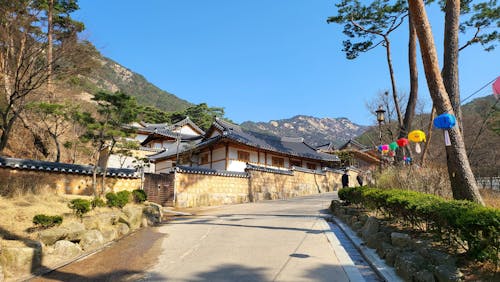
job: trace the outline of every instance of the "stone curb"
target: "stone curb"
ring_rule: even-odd
[[[403,282],[403,280],[398,276],[393,268],[389,266],[381,259],[379,257],[375,251],[365,246],[365,244],[349,227],[336,217],[332,215],[331,217],[334,222],[346,235],[348,239],[352,242],[355,247],[365,259],[372,268],[379,276],[381,278],[389,282]]]
[[[324,218],[320,218],[320,225],[335,254],[339,260],[344,270],[350,281],[357,282],[362,282],[366,281],[350,257],[347,253],[338,239],[330,228],[330,227]]]
[[[35,278],[52,272],[57,270],[70,264],[84,259],[102,251],[103,250],[124,239],[130,236],[138,231],[144,228],[140,228],[131,232],[116,240],[107,243],[96,249],[86,253],[84,253],[76,257],[60,263],[53,266],[45,267],[44,266],[45,270],[36,271],[28,276],[23,277],[14,281],[28,281]]]

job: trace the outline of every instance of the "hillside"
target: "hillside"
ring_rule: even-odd
[[[265,132],[277,135],[291,137],[304,137],[305,141],[311,145],[316,146],[332,142],[337,146],[363,133],[368,127],[352,123],[348,118],[320,118],[302,115],[298,115],[289,119],[275,120],[268,122],[254,122],[248,121],[241,124],[242,127],[259,132]]]
[[[170,112],[184,110],[193,104],[157,87],[148,81],[141,75],[136,73],[114,61],[99,54],[96,59],[98,65],[88,74],[84,76],[80,76],[73,80],[73,84],[83,91],[91,94],[99,90],[104,90],[114,92],[120,90],[136,98],[139,104],[156,107],[161,110]]]

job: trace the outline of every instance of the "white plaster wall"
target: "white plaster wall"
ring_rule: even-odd
[[[215,129],[209,137],[210,138],[215,137],[220,135],[221,134],[217,131]]]
[[[145,134],[137,134],[134,139],[141,143],[149,136]]]
[[[160,161],[155,164],[155,172],[158,173],[167,172],[168,169],[172,168],[173,162],[169,160],[167,161]]]
[[[213,163],[212,168],[212,169],[219,170],[225,170],[225,159],[224,161],[220,161],[220,162]]]
[[[181,133],[182,134],[196,136],[200,135],[200,134],[193,130],[194,129],[190,127],[192,126],[184,125],[181,129],[180,131]]]
[[[225,160],[225,148],[223,147],[224,148],[220,148],[213,150],[212,155],[213,160],[216,161],[221,160]]]
[[[246,168],[246,162],[243,162],[235,160],[229,160],[228,168],[227,170],[229,171],[244,172]]]

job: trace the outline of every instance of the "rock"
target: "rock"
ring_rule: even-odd
[[[440,265],[435,267],[434,271],[434,275],[437,281],[442,282],[451,282],[462,281],[463,279],[463,275],[456,267],[448,265]]]
[[[409,235],[407,234],[395,232],[392,232],[391,235],[391,242],[393,246],[401,248],[405,248],[409,247],[411,243],[411,239]]]
[[[96,230],[89,230],[85,232],[84,232],[81,237],[80,243],[79,243],[83,250],[86,251],[93,250],[98,248],[102,246],[105,242],[104,238],[100,231]]]
[[[84,224],[86,229],[90,230],[94,229],[99,230],[101,230],[110,226],[110,225],[114,225],[118,223],[119,218],[122,212],[118,212],[114,211],[113,212],[109,212],[100,214],[90,217],[86,217],[84,220]]]
[[[110,242],[118,238],[118,231],[110,226],[111,227],[104,228],[99,232],[101,232],[105,242]]]
[[[82,250],[79,245],[71,242],[67,240],[60,240],[55,243],[53,248],[53,252],[51,254],[56,256],[62,259],[67,259],[75,257],[81,254]]]
[[[412,281],[415,274],[426,267],[425,259],[421,256],[416,253],[408,252],[403,252],[397,256],[396,261],[395,259],[394,267],[397,273],[406,281]]]
[[[60,240],[64,240],[67,235],[68,230],[65,228],[58,226],[60,227],[56,227],[44,230],[38,233],[38,237],[40,241],[46,245],[52,245],[56,242]]]
[[[378,232],[376,233],[371,235],[367,237],[366,244],[367,246],[373,249],[377,249],[382,248],[382,243],[387,242],[389,242],[388,236],[384,233],[382,232]]]
[[[399,254],[399,250],[395,248],[389,248],[385,250],[385,256],[384,254],[385,260],[388,265],[393,267],[395,264],[396,258],[397,258]]]
[[[368,219],[370,217],[365,214],[363,214],[358,217],[358,218],[360,222],[364,225]]]
[[[414,281],[417,282],[434,282],[435,280],[434,276],[432,272],[427,270],[420,270],[422,271],[418,271],[414,276]]]
[[[154,225],[160,223],[162,219],[162,211],[161,206],[158,205],[153,203],[149,203],[148,206],[144,207],[143,209],[143,213],[146,218],[148,222],[148,225]]]
[[[0,263],[0,281],[4,281],[5,279],[5,278],[2,265]]]
[[[62,225],[61,227],[65,229],[66,229],[66,235],[65,239],[69,241],[79,241],[81,236],[85,231],[85,227],[84,224],[77,222],[72,222]]]
[[[116,229],[119,237],[121,237],[129,233],[130,231],[130,229],[127,224],[123,223],[119,223],[116,225]]]
[[[392,252],[394,251],[394,247],[390,244],[386,242],[382,242],[377,250],[377,254],[378,254],[380,258],[386,258],[387,253]]]
[[[27,246],[23,243],[18,241],[4,241],[4,245],[2,248],[0,255],[0,264],[5,272],[6,276],[11,276],[8,274],[23,273],[31,273],[37,269],[41,266],[42,248],[41,243],[33,241],[29,243],[29,246]],[[2,277],[3,272],[0,275]]]
[[[122,217],[120,217],[119,221],[127,224],[131,230],[134,230],[139,228],[141,224],[142,220],[142,209],[141,207],[133,206],[127,206],[123,208],[123,211],[126,216],[126,218]]]
[[[352,229],[355,231],[361,230],[362,226],[363,228],[363,223],[359,221],[358,221],[353,224],[352,225]]]
[[[148,225],[148,219],[144,216],[142,219],[141,223],[141,227],[147,227]]]
[[[456,266],[457,258],[451,255],[434,249],[428,248],[421,248],[418,252],[432,263],[432,264],[437,265],[448,265],[452,267]]]
[[[370,216],[364,225],[361,231],[362,238],[366,240],[369,236],[378,232],[379,230],[379,221],[375,218]]]

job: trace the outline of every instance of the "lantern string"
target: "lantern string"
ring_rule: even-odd
[[[496,77],[490,81],[470,95],[460,101],[460,104],[462,104],[466,101],[473,96],[477,94],[482,90],[487,87],[497,79],[497,77]]]

